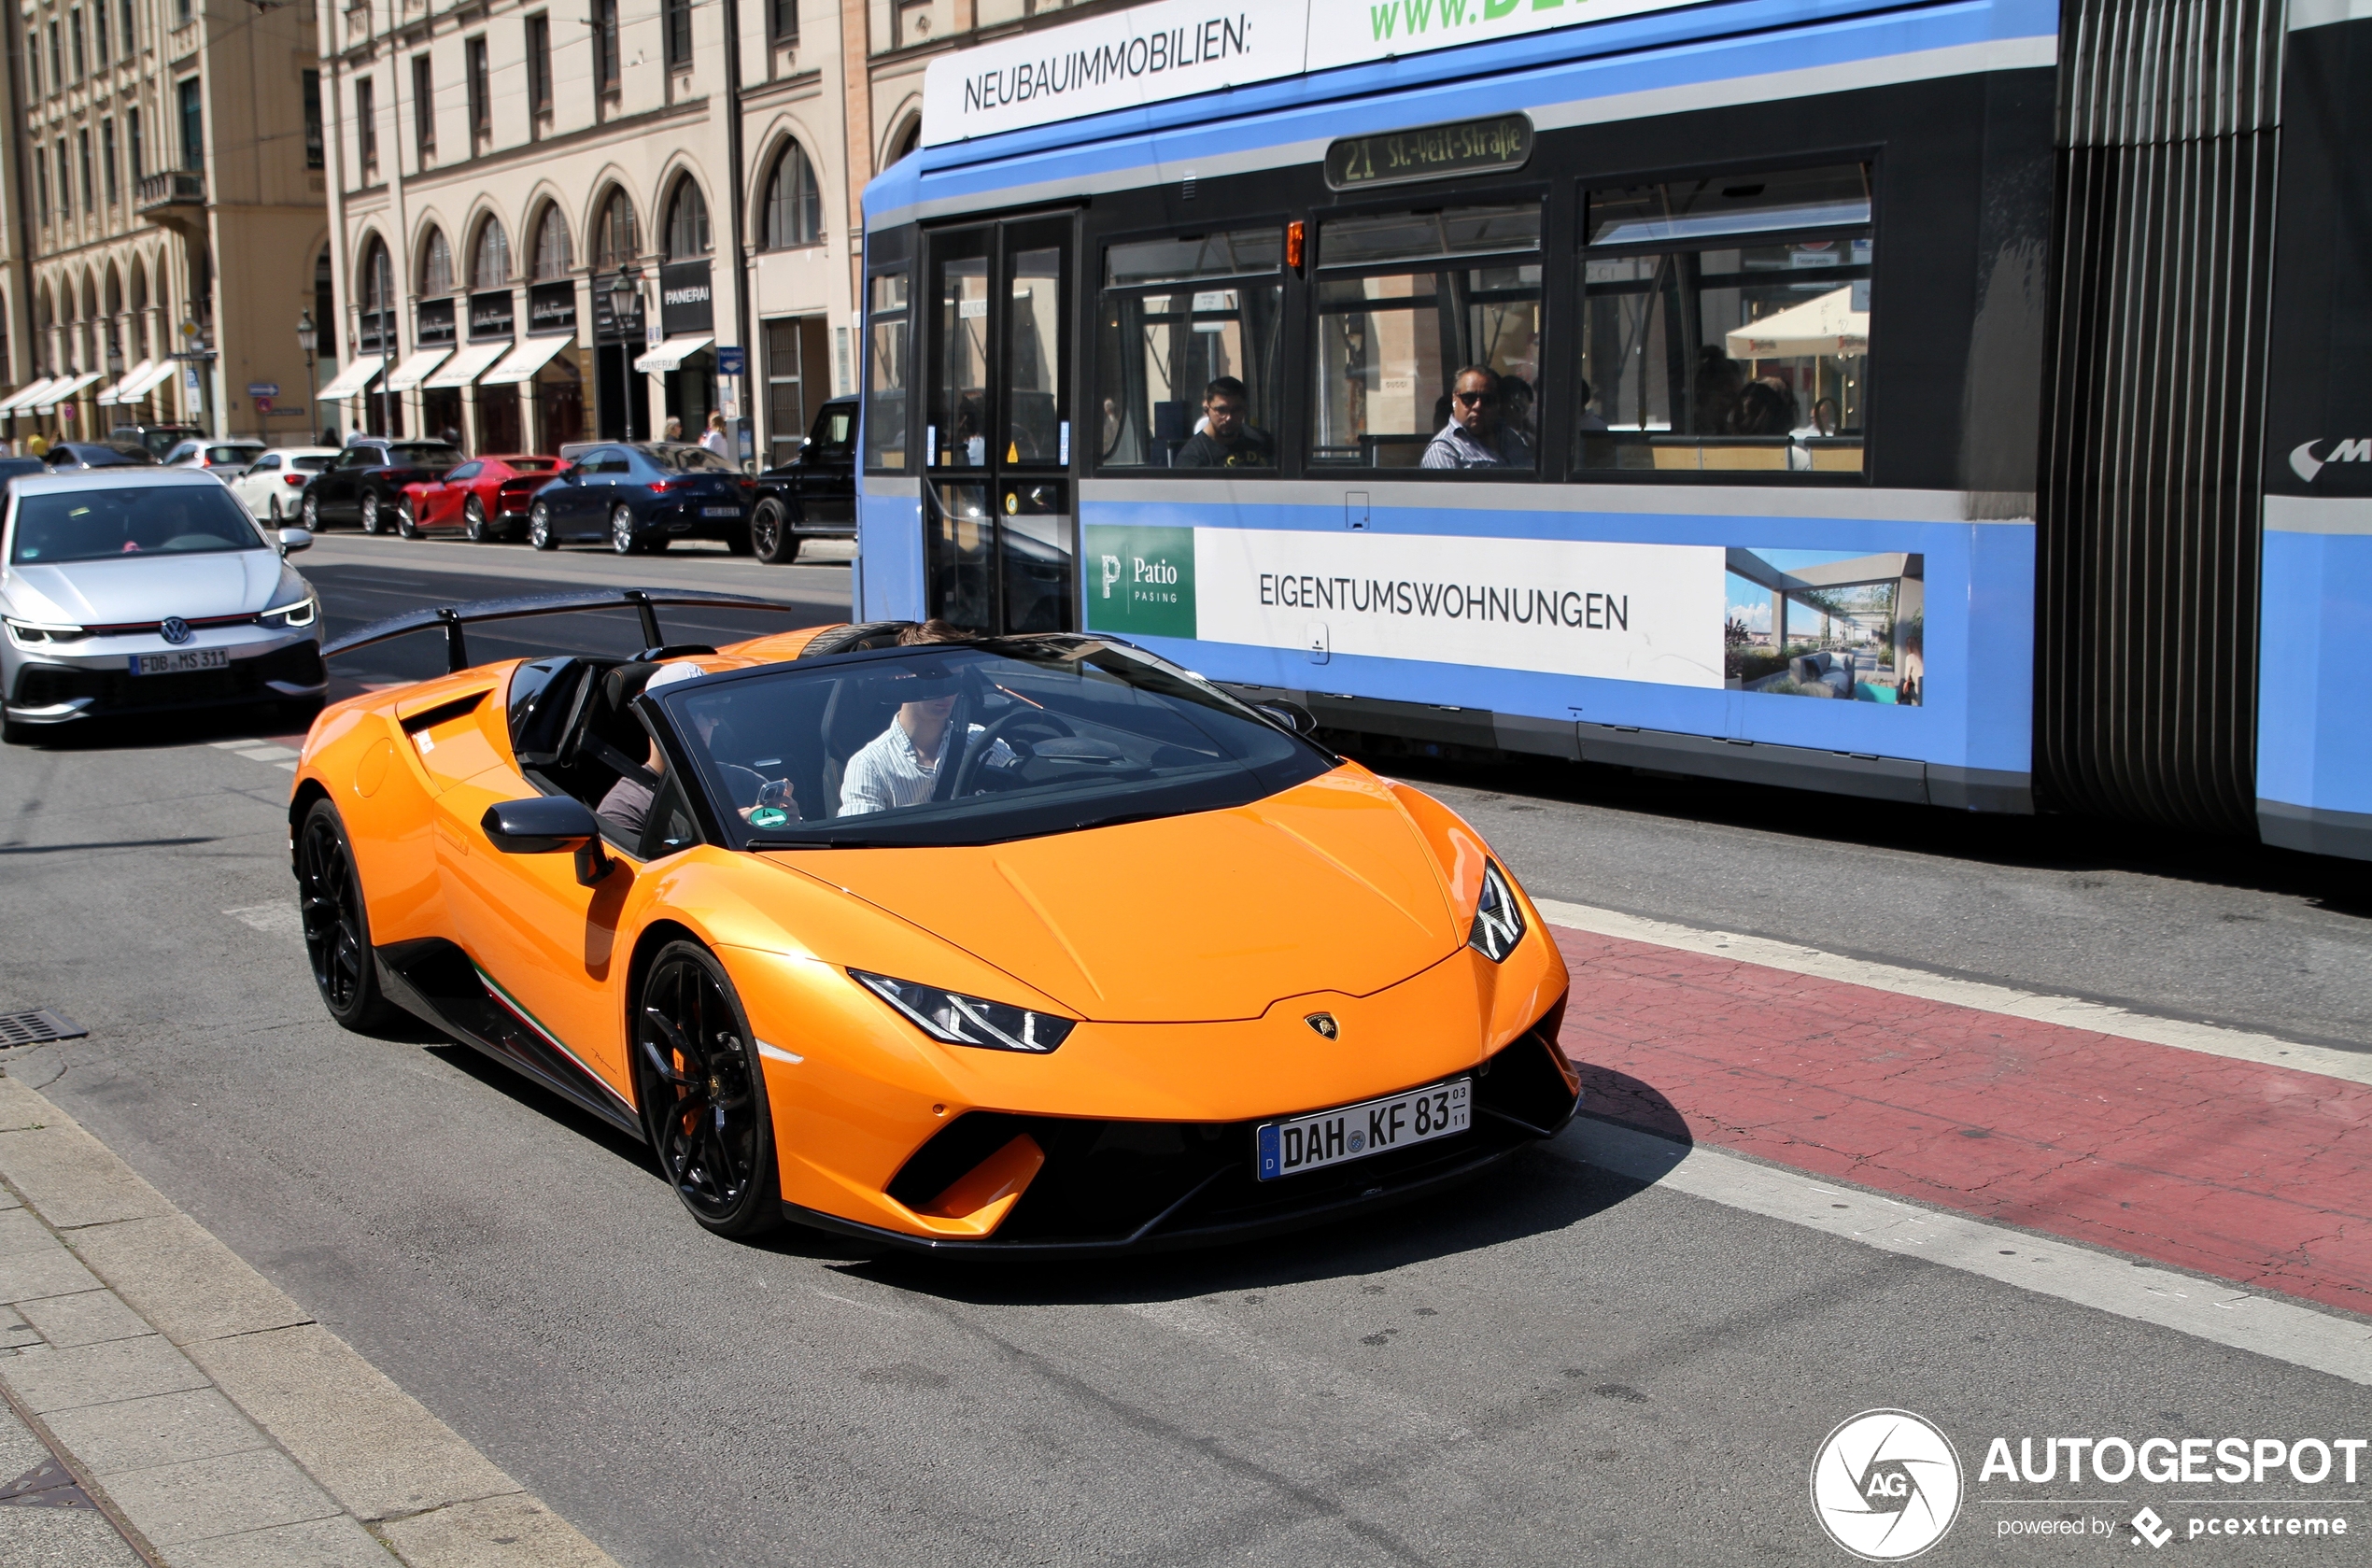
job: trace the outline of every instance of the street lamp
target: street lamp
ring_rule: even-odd
[[[625,440],[634,440],[634,396],[632,387],[632,367],[634,346],[627,334],[628,312],[632,312],[636,326],[640,325],[640,268],[628,261],[621,264],[609,290],[613,322],[627,358],[621,383],[624,389],[626,430]]]
[[[308,392],[307,410],[318,406],[318,389],[315,356],[318,339],[318,328],[308,310],[302,312],[296,330],[297,340],[305,359]]]

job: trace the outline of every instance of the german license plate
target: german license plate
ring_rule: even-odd
[[[1264,1181],[1355,1160],[1466,1131],[1471,1122],[1471,1080],[1461,1078],[1391,1096],[1259,1126],[1256,1131],[1257,1177]]]
[[[740,516],[740,508],[736,506],[707,506],[702,509],[702,515],[709,517],[736,517]]]
[[[227,649],[187,650],[162,654],[135,655],[131,657],[131,672],[135,675],[184,672],[201,670],[225,668],[230,661]]]

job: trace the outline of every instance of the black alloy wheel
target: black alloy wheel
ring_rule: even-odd
[[[769,498],[760,501],[753,515],[750,526],[750,541],[755,557],[766,564],[789,564],[797,559],[801,541],[792,527],[785,508],[779,500]]]
[[[372,535],[380,534],[380,500],[375,492],[366,490],[360,499],[360,526],[362,532]]]
[[[559,540],[553,529],[548,505],[538,501],[531,509],[529,525],[528,537],[532,547],[538,550],[546,551],[557,549]]]
[[[308,811],[299,833],[295,866],[304,943],[317,987],[332,1019],[349,1030],[370,1030],[387,1022],[396,1010],[380,991],[370,937],[367,910],[348,841],[334,805],[321,798]]]
[[[638,554],[642,546],[636,535],[633,514],[629,506],[621,503],[612,513],[610,537],[613,551],[619,556]]]
[[[465,501],[464,516],[466,536],[471,542],[482,544],[489,542],[491,534],[484,509],[475,497],[471,497]]]
[[[636,1024],[636,1086],[647,1135],[663,1172],[696,1222],[722,1237],[748,1237],[771,1228],[781,1221],[780,1194],[763,1070],[753,1036],[729,978],[714,956],[696,942],[671,941],[654,957],[642,985]]]

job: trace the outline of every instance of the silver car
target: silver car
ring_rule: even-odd
[[[19,477],[8,483],[0,525],[0,692],[5,692],[5,739],[21,744],[36,727],[110,714],[152,713],[233,704],[276,704],[300,723],[319,708],[326,689],[319,598],[283,558],[312,542],[303,529],[267,534],[228,487],[206,472],[147,467]]]

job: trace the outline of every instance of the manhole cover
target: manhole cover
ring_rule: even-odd
[[[46,1009],[21,1012],[0,1014],[0,1050],[51,1041],[86,1037],[89,1031],[67,1018]]]

